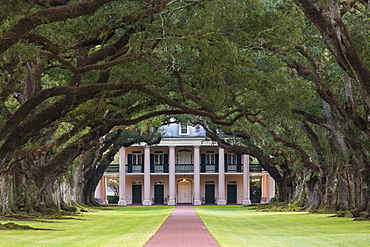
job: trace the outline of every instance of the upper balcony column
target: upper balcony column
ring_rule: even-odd
[[[175,146],[169,146],[169,198],[168,205],[176,205],[176,191],[175,172],[175,164],[176,160],[175,151]]]
[[[126,176],[125,178],[126,172],[126,156],[125,147],[121,147],[119,153],[120,156],[119,161],[119,198],[118,205],[122,206],[126,206],[127,205],[126,198]]]
[[[225,194],[225,165],[224,154],[224,150],[223,148],[219,148],[219,173],[218,177],[219,189],[217,205],[226,205]]]
[[[150,195],[150,188],[151,183],[150,178],[150,146],[145,146],[144,149],[144,196],[143,200],[144,199],[142,204],[147,206],[152,205],[152,201]]]
[[[243,155],[243,164],[244,168],[243,177],[243,200],[242,204],[245,205],[249,205],[251,204],[250,197],[250,171],[249,164],[250,156],[248,155]]]
[[[193,205],[201,205],[200,190],[200,146],[194,146],[194,198]]]

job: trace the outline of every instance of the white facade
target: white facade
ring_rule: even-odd
[[[172,123],[163,130],[163,137],[159,144],[151,146],[137,145],[120,149],[120,159],[119,169],[106,171],[96,191],[96,197],[103,203],[107,203],[106,186],[106,179],[110,176],[119,176],[119,198],[118,205],[140,204],[145,205],[161,204],[174,205],[181,203],[186,203],[195,205],[210,204],[224,205],[229,204],[239,204],[248,205],[252,203],[268,203],[275,194],[275,185],[274,181],[267,172],[261,170],[257,164],[250,165],[250,159],[249,155],[234,154],[218,147],[216,143],[205,140],[204,131],[201,127],[180,126]]]

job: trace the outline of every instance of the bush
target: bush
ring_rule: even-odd
[[[119,196],[117,195],[110,195],[108,196],[107,197],[108,203],[110,204],[114,204],[118,203],[119,200]]]

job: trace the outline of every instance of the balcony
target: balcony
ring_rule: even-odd
[[[176,164],[175,167],[175,173],[194,173],[194,164]]]
[[[194,164],[175,164],[175,173],[194,173]],[[200,173],[219,173],[219,168],[217,164],[200,164]],[[144,173],[144,164],[126,164],[126,173]],[[169,173],[169,164],[152,164],[150,173]],[[225,164],[225,173],[243,173],[243,164]],[[250,173],[259,173],[263,172],[262,167],[258,164],[250,164]],[[111,173],[119,173],[119,164],[112,164],[108,167],[106,172]]]

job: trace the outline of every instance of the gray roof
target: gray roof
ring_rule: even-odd
[[[180,134],[180,124],[176,123],[172,123],[161,127],[163,128],[162,129],[162,136],[165,137],[182,137],[186,138],[191,137],[205,137],[205,131],[201,125],[192,126],[188,126],[188,134]]]

